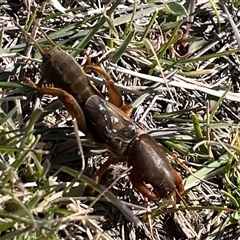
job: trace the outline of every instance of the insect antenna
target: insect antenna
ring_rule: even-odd
[[[44,51],[32,36],[12,18],[10,17],[14,24],[16,26],[21,30],[23,34],[27,36],[33,43],[34,45],[43,57],[45,54],[45,52]],[[55,47],[56,45],[43,30],[37,21],[35,21],[35,23],[38,27],[40,31],[52,47]]]
[[[57,46],[56,45],[46,33],[44,30],[43,32],[43,30],[37,21],[35,21],[35,23],[38,27],[40,31],[46,39],[52,46],[53,47]]]
[[[43,57],[45,54],[44,50],[43,50],[33,37],[22,27],[12,18],[10,19],[13,21],[14,25],[18,27],[24,35],[25,35],[32,41],[34,45]]]

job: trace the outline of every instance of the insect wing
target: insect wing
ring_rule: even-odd
[[[86,101],[85,106],[85,110],[86,116],[100,136],[109,146],[115,149],[123,149],[123,151],[136,135],[136,127],[130,118],[126,116],[124,112],[123,112],[118,108],[114,105],[108,102],[96,95],[93,95]]]

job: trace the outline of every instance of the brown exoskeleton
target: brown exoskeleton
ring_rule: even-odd
[[[102,175],[107,168],[112,163],[116,163],[121,161],[125,161],[133,168],[130,172],[130,179],[134,187],[138,189],[141,193],[149,199],[155,201],[159,200],[161,198],[167,198],[177,189],[180,194],[184,191],[181,177],[171,166],[164,151],[160,146],[155,139],[153,139],[150,135],[145,133],[141,130],[136,128],[131,125],[128,125],[120,131],[116,131],[114,127],[113,122],[124,120],[126,117],[123,113],[117,118],[116,117],[121,112],[117,110],[118,114],[116,114],[116,109],[109,103],[95,95],[89,98],[86,103],[85,113],[89,120],[93,125],[95,129],[100,133],[102,138],[107,139],[109,135],[112,135],[113,142],[117,143],[118,148],[121,144],[121,154],[111,156],[110,160],[100,169],[98,175]],[[146,183],[151,184],[153,188],[152,192],[146,185]]]
[[[55,46],[45,52],[34,42],[35,45],[42,55],[42,78],[49,84],[54,85],[54,87],[47,87],[41,88],[32,84],[37,91],[42,94],[50,94],[58,97],[69,111],[73,118],[76,118],[79,129],[98,143],[105,145],[109,149],[111,157],[96,173],[95,178],[97,181],[110,165],[122,161],[128,162],[128,165],[132,167],[130,174],[130,179],[134,186],[145,196],[151,200],[156,201],[163,197],[166,198],[177,189],[179,192],[183,192],[183,187],[181,177],[176,171],[172,169],[164,151],[154,139],[149,135],[145,133],[136,126],[130,118],[131,108],[123,107],[122,99],[111,79],[107,77],[106,81],[110,94],[109,102],[104,100],[101,93],[92,85],[84,71],[78,64],[74,58],[66,52]],[[98,67],[93,65],[88,68],[99,72],[106,76],[108,75]],[[149,189],[145,184],[152,184],[153,191]],[[17,24],[20,29],[25,32],[21,27]]]

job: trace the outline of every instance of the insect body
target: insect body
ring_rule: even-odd
[[[111,152],[116,157],[122,156],[126,150],[130,143],[137,133],[137,127],[127,115],[122,111],[114,105],[108,102],[96,95],[92,95],[86,102],[85,107],[85,113],[93,127],[94,127],[102,139],[104,139],[108,145]]]
[[[42,68],[42,78],[48,83],[52,84],[56,87],[64,90],[72,95],[76,100],[80,106],[84,106],[83,105],[89,97],[93,95],[97,95],[102,96],[100,92],[91,84],[88,78],[83,70],[72,56],[58,47],[54,47],[43,55]]]
[[[145,196],[150,200],[157,201],[161,198],[167,198],[177,189],[181,194],[184,190],[181,177],[171,166],[164,151],[157,142],[156,140],[135,126],[130,124],[129,118],[120,110],[110,103],[107,102],[95,95],[91,97],[86,103],[86,114],[96,130],[100,133],[103,139],[108,139],[108,145],[115,148],[111,152],[115,152],[116,150],[120,150],[121,154],[115,154],[114,157],[110,158],[109,163],[116,163],[122,161],[126,161],[132,168],[130,172],[130,179],[134,186],[136,188]],[[110,165],[106,165],[104,169],[100,169],[101,175],[102,175],[104,171]],[[151,191],[145,184],[151,184],[153,191]],[[109,142],[109,136],[111,136],[111,142]],[[114,125],[115,121],[118,124]],[[120,125],[125,124],[125,127]]]
[[[184,191],[181,178],[179,174],[171,167],[166,155],[164,151],[155,140],[150,135],[143,133],[136,137],[128,149],[127,153],[128,157],[128,165],[133,167],[130,173],[130,179],[134,186],[145,196],[149,199],[155,201],[159,200],[159,198],[167,198],[177,189],[180,194]],[[150,191],[146,184],[147,183],[151,184],[153,191]]]
[[[93,86],[84,72],[73,57],[58,47],[54,46],[49,51],[45,52],[35,43],[36,46],[42,55],[42,78],[49,84],[54,85],[54,87],[47,87],[41,88],[32,84],[36,90],[42,94],[50,94],[59,97],[72,116],[77,119],[78,126],[80,130],[97,142],[104,145],[109,149],[111,157],[96,173],[95,178],[97,181],[110,165],[122,161],[128,162],[128,165],[132,167],[130,174],[130,178],[134,186],[145,196],[152,200],[156,201],[162,197],[168,197],[176,188],[180,192],[184,191],[180,175],[172,169],[163,150],[155,140],[149,135],[141,131],[132,121],[129,116],[129,109],[125,110],[126,114],[115,105],[122,106],[122,100],[110,78],[106,80],[110,95],[110,103],[104,100],[101,93]],[[95,66],[89,67],[96,71],[104,72]],[[149,183],[152,185],[153,190],[151,190],[145,185]],[[15,23],[23,32],[25,31],[19,25]]]

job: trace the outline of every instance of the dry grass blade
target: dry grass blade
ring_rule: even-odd
[[[182,3],[175,1],[129,1],[125,0],[109,1],[43,1],[40,6],[32,6],[30,2],[22,4],[10,1],[1,2],[0,11],[0,99],[1,103],[0,112],[0,239],[187,239],[209,240],[222,239],[238,239],[240,235],[239,218],[239,179],[240,175],[239,158],[239,123],[240,117],[239,98],[239,26],[238,1],[196,1],[188,0]],[[103,176],[101,185],[95,183],[89,178],[108,158],[106,147],[99,146],[79,132],[77,127],[73,130],[71,116],[56,98],[46,95],[40,100],[34,94],[24,81],[24,75],[37,83],[42,77],[40,56],[37,49],[28,44],[5,11],[13,17],[22,26],[26,26],[27,32],[32,32],[32,36],[46,52],[50,44],[39,34],[37,21],[44,31],[56,44],[76,58],[76,62],[84,68],[86,60],[83,51],[88,53],[94,63],[109,71],[112,78],[125,101],[135,107],[131,118],[142,130],[150,133],[159,142],[170,157],[171,164],[183,177],[186,192],[177,203],[166,201],[156,203],[150,202],[147,208],[144,199],[130,184],[128,169],[124,164],[115,165]],[[99,91],[107,100],[108,91],[103,80],[91,73],[90,77]],[[88,194],[86,190],[86,185],[92,186],[99,194],[99,198]],[[134,160],[140,166],[139,157],[142,152],[138,151]],[[36,21],[28,12],[35,7]],[[77,134],[81,134],[81,141],[76,140]]]

